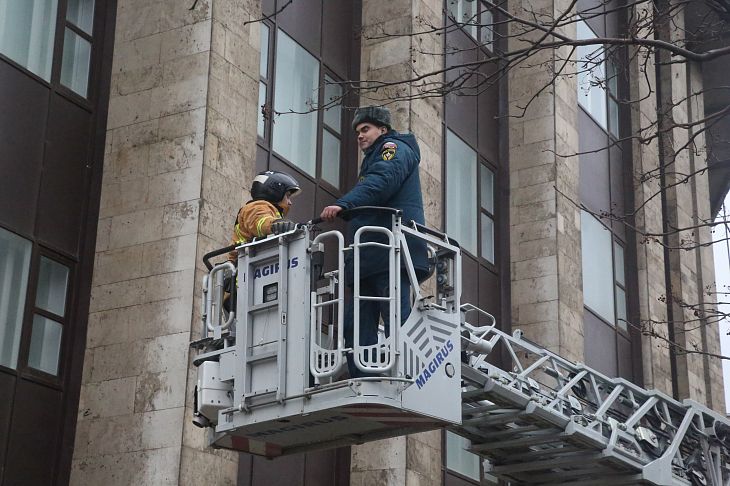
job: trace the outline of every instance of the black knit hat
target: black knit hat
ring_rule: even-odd
[[[356,111],[353,119],[352,126],[354,131],[360,123],[371,123],[377,126],[383,126],[390,130],[391,128],[391,115],[389,110],[386,107],[372,106],[358,108]]]

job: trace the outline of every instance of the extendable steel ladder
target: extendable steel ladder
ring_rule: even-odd
[[[691,400],[678,401],[658,391],[648,391],[620,378],[610,378],[580,363],[573,363],[526,339],[519,330],[510,336],[493,326],[475,328],[464,321],[461,325],[470,331],[470,342],[464,345],[470,359],[462,368],[462,423],[449,429],[471,441],[471,451],[489,460],[490,473],[506,480],[526,484],[604,485],[609,484],[696,485],[730,485],[729,455],[730,427],[727,418]],[[499,368],[485,360],[491,353],[498,353],[507,360]],[[465,312],[475,309],[464,305]]]

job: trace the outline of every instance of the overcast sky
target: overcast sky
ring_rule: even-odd
[[[726,303],[720,305],[720,310],[730,314],[730,233],[726,224],[715,226],[714,239],[718,242],[713,245],[716,272],[717,292],[727,292],[724,294],[718,294],[717,301]],[[722,354],[725,356],[730,356],[730,336],[727,335],[730,331],[730,323],[726,318],[720,325],[720,330]],[[725,383],[725,396],[726,410],[730,412],[730,360],[723,360],[723,372]],[[730,193],[727,194],[724,203],[724,208],[718,213],[718,218],[727,221],[730,216]]]

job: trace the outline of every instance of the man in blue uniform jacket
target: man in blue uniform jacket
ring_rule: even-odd
[[[332,205],[322,209],[321,218],[331,222],[342,210],[363,206],[377,206],[394,208],[402,210],[402,222],[406,225],[413,221],[420,224],[425,224],[422,196],[419,174],[420,151],[414,135],[407,133],[401,134],[391,128],[391,114],[387,108],[372,106],[360,108],[356,111],[352,125],[357,137],[359,148],[365,153],[357,185]],[[360,296],[388,296],[388,285],[387,250],[373,247],[363,247],[360,254]],[[364,345],[377,343],[377,325],[382,315],[387,333],[389,329],[387,302],[360,301],[360,343]],[[364,226],[377,226],[391,228],[392,214],[380,211],[357,212],[350,221],[348,229],[350,241],[357,230]],[[408,237],[407,241],[415,271],[419,280],[427,275],[428,266],[425,242]],[[404,270],[401,277],[401,321],[405,321],[410,313],[410,282]],[[348,347],[353,345],[353,306],[351,300],[346,307],[345,338]],[[387,242],[383,234],[366,233],[361,240]],[[348,362],[351,377],[364,375],[354,366],[348,355]],[[347,260],[348,285],[352,286],[352,260]]]

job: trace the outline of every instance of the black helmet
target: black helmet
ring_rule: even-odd
[[[273,171],[265,171],[256,175],[252,184],[251,191],[251,195],[254,200],[265,200],[274,204],[279,203],[284,197],[287,192],[291,192],[292,196],[301,191],[298,182],[292,177],[286,173]]]

